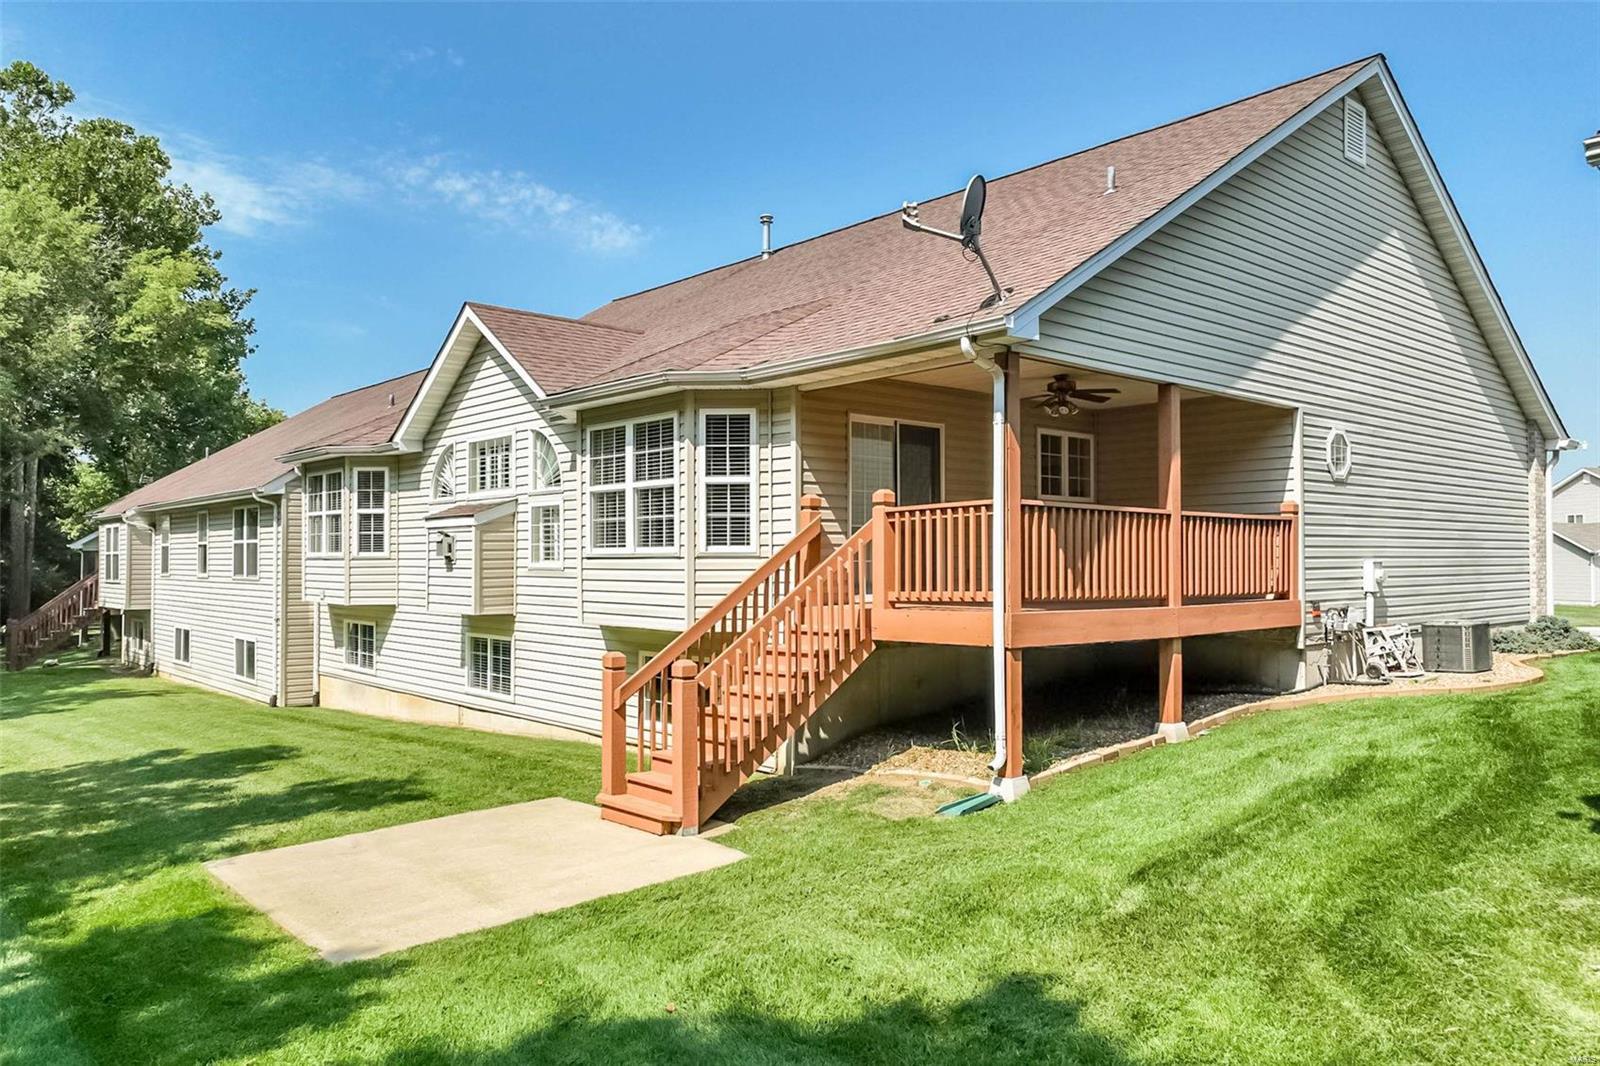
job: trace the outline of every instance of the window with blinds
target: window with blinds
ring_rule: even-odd
[[[509,696],[511,692],[512,642],[507,638],[480,636],[471,636],[469,640],[468,687],[498,695]]]
[[[355,471],[355,515],[357,530],[356,555],[383,555],[387,553],[387,471],[383,469],[362,469]]]
[[[748,549],[754,547],[755,449],[753,412],[725,412],[709,411],[702,414],[701,441],[702,525],[704,546],[709,549]]]
[[[670,416],[615,426],[599,427],[589,430],[589,523],[591,551],[670,550],[677,546],[676,459],[676,419]]]
[[[310,475],[306,478],[305,503],[305,554],[310,555],[336,555],[342,553],[343,471]]]

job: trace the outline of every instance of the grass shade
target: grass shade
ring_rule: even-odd
[[[1045,783],[1019,803],[959,819],[905,816],[899,792],[877,784],[762,806],[795,785],[781,780],[751,785],[728,843],[752,857],[721,870],[364,962],[329,966],[209,878],[203,860],[553,794],[591,800],[600,762],[595,747],[394,723],[320,709],[277,709],[82,664],[2,676],[0,750],[5,969],[0,998],[7,1063],[67,1063],[980,1062],[1182,1063],[1565,1062],[1600,1051],[1600,655],[1549,660],[1544,684],[1488,695],[1357,701],[1262,714],[1200,738]]]

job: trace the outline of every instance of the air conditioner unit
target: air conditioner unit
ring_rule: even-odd
[[[1430,622],[1422,625],[1424,666],[1429,672],[1484,672],[1493,668],[1493,653],[1488,623],[1446,622]]]

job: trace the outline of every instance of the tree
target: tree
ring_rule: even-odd
[[[25,615],[32,606],[36,539],[43,530],[55,556],[65,556],[65,534],[83,529],[88,512],[142,484],[273,423],[283,416],[249,396],[241,369],[254,325],[244,313],[253,292],[230,288],[203,233],[221,217],[210,197],[169,181],[170,161],[155,139],[111,119],[70,117],[71,89],[24,60],[0,70],[0,468],[0,505],[5,509],[5,599],[10,617]]]

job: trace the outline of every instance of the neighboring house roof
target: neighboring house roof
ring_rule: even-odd
[[[1575,523],[1557,522],[1552,524],[1552,529],[1555,536],[1591,554],[1600,553],[1600,522],[1588,523]]]
[[[1600,482],[1600,467],[1583,467],[1574,471],[1553,486],[1552,493],[1557,492],[1586,475]]]
[[[194,500],[243,495],[264,489],[294,470],[277,457],[304,447],[380,443],[388,440],[425,376],[425,371],[416,372],[340,394],[128,494],[99,510],[104,517],[136,509],[147,509]]]
[[[98,530],[94,530],[67,545],[68,549],[81,552],[97,551],[98,535]]]

